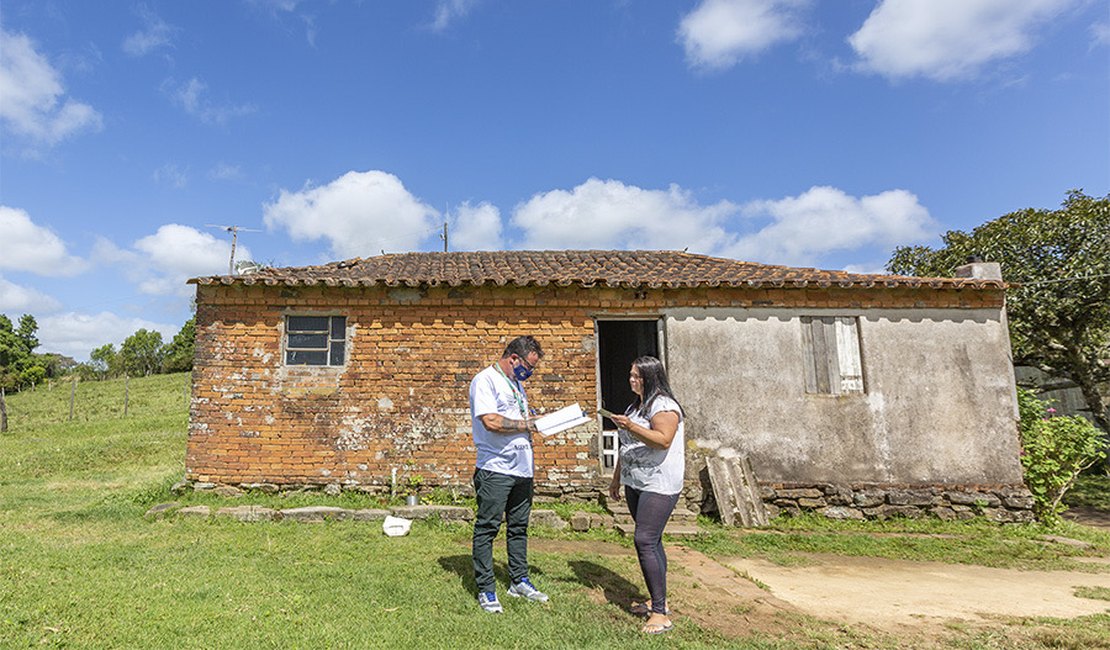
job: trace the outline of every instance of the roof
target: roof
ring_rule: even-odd
[[[395,287],[484,285],[613,287],[644,288],[738,287],[765,288],[842,287],[847,288],[902,287],[1004,289],[1003,281],[966,278],[930,278],[852,273],[841,271],[768,265],[676,251],[559,250],[551,251],[424,252],[391,254],[304,267],[263,268],[249,274],[197,277],[188,282],[202,285],[329,286],[355,287],[381,285]]]

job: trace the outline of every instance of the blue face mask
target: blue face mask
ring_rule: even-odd
[[[524,381],[531,377],[534,371],[530,368],[528,368],[523,362],[513,367],[513,374],[517,381]]]

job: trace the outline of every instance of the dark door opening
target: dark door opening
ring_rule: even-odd
[[[636,321],[632,320],[604,321],[598,320],[597,324],[598,338],[598,356],[601,406],[616,413],[622,413],[636,398],[629,385],[628,378],[630,366],[636,358],[646,355],[659,357],[658,320]],[[615,462],[616,452],[615,425],[607,418],[603,418],[600,446],[600,457],[603,469],[612,470]]]

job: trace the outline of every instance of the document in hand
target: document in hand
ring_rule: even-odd
[[[553,435],[574,427],[591,422],[594,419],[585,415],[579,404],[575,403],[539,418],[534,421],[538,431],[545,437]]]

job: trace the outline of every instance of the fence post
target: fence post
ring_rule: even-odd
[[[129,399],[129,375],[125,374],[125,394],[123,414],[124,418],[128,415]]]
[[[77,382],[77,377],[78,376],[74,375],[71,386],[71,391],[69,407],[69,413],[68,420],[72,422],[74,410],[75,395]]]
[[[0,386],[0,433],[6,432],[8,427],[8,420],[5,396],[5,389]]]

